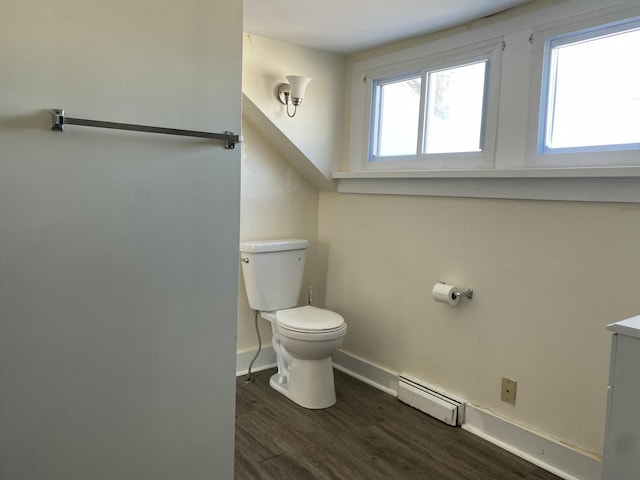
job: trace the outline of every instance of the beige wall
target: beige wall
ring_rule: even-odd
[[[640,256],[637,251],[640,234],[640,206],[634,205],[355,195],[321,193],[319,243],[328,250],[327,307],[343,313],[350,328],[342,349],[394,372],[404,373],[449,391],[522,425],[591,452],[600,453],[603,436],[610,335],[605,331],[605,324],[638,314],[637,292],[640,288]],[[474,299],[452,307],[431,301],[430,290],[438,280],[474,289]],[[500,402],[500,383],[503,376],[519,381],[516,407]]]
[[[339,167],[341,149],[345,58],[339,55],[245,34],[243,50],[243,92],[246,98],[243,119],[241,214],[241,240],[251,240],[294,237],[303,238],[310,241],[300,302],[306,301],[307,287],[313,287],[314,304],[321,305],[324,299],[325,271],[324,257],[317,244],[318,212],[319,192],[311,184],[318,179],[315,173],[325,180],[324,185],[332,185],[326,178]],[[312,77],[303,103],[293,119],[288,117],[284,106],[276,99],[275,88],[291,74],[308,75]],[[253,313],[248,304],[242,278],[240,276],[238,330],[238,353],[256,349],[258,345],[254,327]],[[271,333],[267,321],[259,320],[263,344],[270,344]],[[265,128],[265,122],[271,122],[276,128],[277,135],[272,128]],[[285,155],[294,150],[298,155]],[[240,370],[249,366],[237,365]]]
[[[279,238],[303,238],[310,241],[305,273],[302,302],[306,295],[306,287],[313,286],[315,297],[320,301],[324,287],[324,278],[317,261],[318,192],[309,185],[279,154],[271,144],[245,116],[243,120],[243,133],[241,177],[241,216],[240,241]],[[255,333],[253,312],[249,307],[241,274],[239,289],[238,341],[237,350],[241,352],[257,348],[257,338]],[[270,344],[271,335],[269,323],[259,318],[259,326],[264,345]],[[238,368],[245,368],[249,365],[239,365]]]
[[[343,122],[345,57],[340,55],[302,47],[257,36],[244,34],[243,80],[243,93],[250,98],[268,119],[290,139],[325,177],[329,177],[332,171],[338,170],[340,166],[343,138],[342,126]],[[294,118],[287,117],[285,106],[278,101],[275,91],[278,85],[287,82],[286,75],[306,75],[312,78],[306,92],[305,97]]]

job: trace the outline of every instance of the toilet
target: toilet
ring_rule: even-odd
[[[250,307],[271,323],[273,348],[276,355],[278,372],[269,379],[271,387],[302,407],[313,409],[321,409],[331,407],[336,401],[332,360],[332,354],[340,348],[347,331],[347,326],[342,316],[337,313],[310,305],[297,306],[301,288],[308,240],[298,239],[280,239],[276,240],[248,241],[240,243],[240,254],[245,286]]]

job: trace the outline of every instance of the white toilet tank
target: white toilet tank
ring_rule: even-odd
[[[245,286],[250,306],[253,310],[264,311],[272,311],[290,308],[297,306],[302,284],[306,251],[309,241],[300,239],[280,239],[276,240],[248,241],[240,243],[241,261]]]

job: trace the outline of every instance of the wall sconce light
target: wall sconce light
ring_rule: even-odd
[[[283,83],[278,86],[277,93],[279,99],[282,104],[286,105],[287,111],[287,115],[290,117],[294,117],[298,107],[301,103],[307,86],[311,80],[311,78],[307,76],[287,76],[288,83]],[[293,114],[289,113],[289,104],[291,103],[295,106]]]

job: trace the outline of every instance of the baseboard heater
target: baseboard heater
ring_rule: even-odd
[[[464,409],[465,403],[438,392],[403,375],[400,375],[398,386],[398,399],[403,402],[449,425],[458,426],[462,424],[464,420]]]

